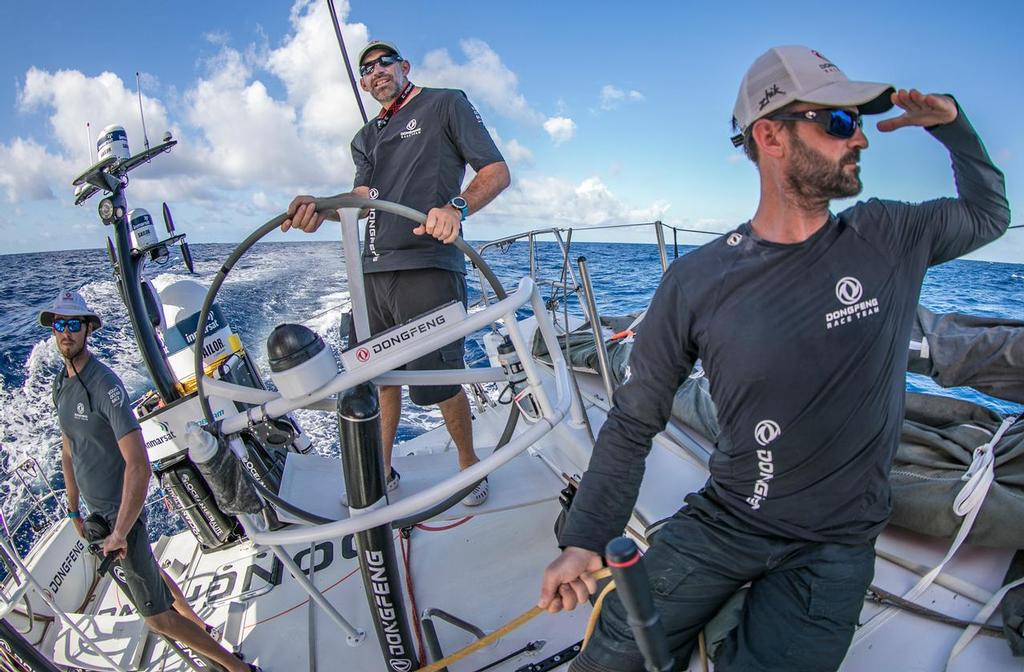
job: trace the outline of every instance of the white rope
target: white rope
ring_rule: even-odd
[[[1002,587],[982,609],[971,620],[978,624],[986,623],[1007,593],[1017,587],[1024,584],[1024,576]],[[965,630],[955,644],[946,662],[945,671],[949,671],[954,658],[964,649],[980,630],[980,625],[970,625]]]
[[[931,570],[920,579],[917,584],[901,597],[909,601],[915,600],[932,584],[966,539],[981,509],[982,504],[994,479],[994,448],[1004,434],[1017,420],[1017,416],[1008,416],[1003,421],[999,428],[989,441],[975,449],[971,464],[960,480],[968,481],[955,498],[953,508],[956,515],[964,518],[962,523],[945,557]],[[893,607],[889,607],[879,613],[857,632],[855,642],[863,641],[866,637],[894,617],[899,611]]]

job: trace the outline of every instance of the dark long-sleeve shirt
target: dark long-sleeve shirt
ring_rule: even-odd
[[[630,361],[631,376],[617,391],[559,542],[600,552],[623,529],[635,502],[654,435],[666,426],[674,395],[699,356],[707,373],[722,430],[712,457],[706,493],[757,530],[797,540],[860,543],[876,537],[892,512],[888,472],[898,442],[904,411],[906,348],[925,270],[978,248],[1005,232],[1010,216],[1002,174],[991,162],[978,136],[961,111],[956,121],[928,130],[951,151],[958,196],[918,204],[872,199],[841,212],[807,240],[796,244],[779,244],[757,239],[748,223],[674,262],[661,282],[638,333]]]

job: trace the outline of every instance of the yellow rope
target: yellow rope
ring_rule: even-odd
[[[602,590],[595,602],[595,604],[588,621],[581,649],[581,652],[587,646],[595,628],[605,598],[611,591],[615,589],[615,581],[610,581]]]
[[[482,638],[477,640],[460,650],[440,660],[419,669],[415,672],[435,672],[464,658],[478,651],[511,632],[545,611],[539,607],[534,606],[500,628]],[[610,570],[605,567],[589,575],[596,581],[610,576]],[[601,595],[608,591],[604,590]]]

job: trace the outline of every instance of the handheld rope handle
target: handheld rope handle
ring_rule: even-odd
[[[449,665],[468,656],[485,647],[526,623],[546,610],[534,606],[503,626],[484,637],[475,641],[462,649],[444,658],[416,670],[415,672],[438,672]],[[591,576],[596,580],[607,578],[610,574],[608,569],[604,568],[592,573]]]
[[[619,597],[627,613],[627,620],[633,632],[638,648],[643,655],[647,672],[669,672],[675,668],[674,659],[669,649],[660,615],[654,606],[649,586],[649,579],[638,548],[632,540],[626,537],[618,537],[607,544],[605,551],[606,560],[616,584]]]

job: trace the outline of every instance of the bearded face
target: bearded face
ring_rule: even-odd
[[[792,156],[785,169],[786,187],[802,203],[818,206],[833,199],[855,196],[862,191],[863,186],[859,176],[859,149],[853,149],[848,152],[838,161],[833,160],[801,140],[795,128],[790,128],[788,132],[791,140]]]

